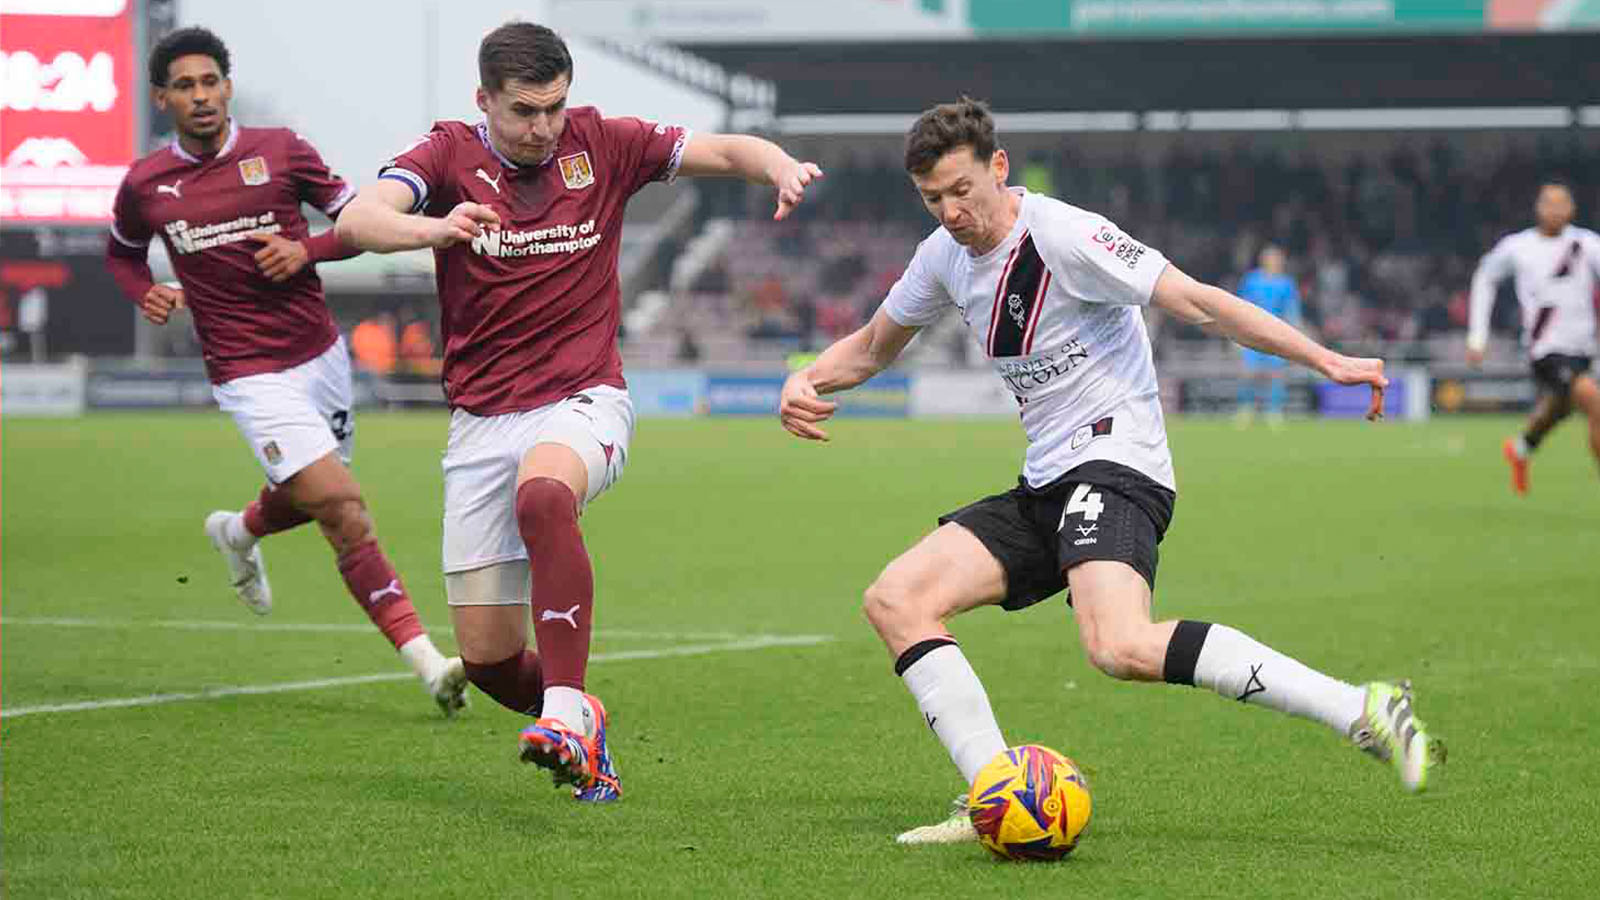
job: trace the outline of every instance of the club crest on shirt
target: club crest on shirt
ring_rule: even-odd
[[[587,187],[593,184],[595,180],[590,158],[586,150],[575,154],[563,157],[557,160],[565,185],[569,189],[579,189]]]
[[[276,441],[269,441],[262,447],[263,455],[269,464],[276,465],[282,461],[282,453]]]
[[[238,166],[243,184],[254,186],[267,184],[271,178],[266,161],[263,156],[255,156],[241,161]]]

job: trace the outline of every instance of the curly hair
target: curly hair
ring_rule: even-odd
[[[224,42],[214,33],[204,27],[190,27],[173,31],[162,37],[152,50],[149,59],[149,78],[152,85],[164,88],[167,84],[171,63],[182,56],[201,55],[208,56],[215,60],[223,76],[228,78],[231,68],[230,54]]]

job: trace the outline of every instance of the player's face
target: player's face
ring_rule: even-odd
[[[1009,164],[1004,150],[997,149],[988,162],[977,159],[971,147],[963,146],[943,155],[927,174],[911,176],[927,209],[946,229],[957,242],[964,246],[991,246],[1004,237],[1003,222],[1008,199],[1005,185],[1009,172]]]
[[[158,108],[173,115],[176,128],[181,135],[202,140],[217,136],[226,126],[232,91],[231,80],[223,75],[217,61],[208,55],[193,54],[180,57],[169,64],[167,85],[155,89],[155,102]]]
[[[1547,185],[1540,192],[1536,201],[1536,220],[1541,231],[1555,235],[1572,222],[1575,215],[1575,202],[1568,188],[1557,185]]]
[[[570,86],[570,76],[563,75],[550,82],[538,84],[518,79],[509,79],[499,92],[490,92],[480,86],[477,94],[478,106],[485,114],[492,140],[497,148],[506,158],[519,165],[535,165],[543,162],[550,156],[565,127],[567,97]]]

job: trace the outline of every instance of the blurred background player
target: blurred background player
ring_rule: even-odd
[[[941,516],[938,528],[890,563],[864,594],[864,608],[925,720],[970,786],[980,769],[1007,746],[981,682],[946,626],[951,617],[988,605],[1021,611],[1067,589],[1082,646],[1093,665],[1115,679],[1206,687],[1224,697],[1314,720],[1394,769],[1405,790],[1420,791],[1444,750],[1414,717],[1410,689],[1403,683],[1352,684],[1323,674],[1230,627],[1191,620],[1152,621],[1151,604],[1160,545],[1173,513],[1177,491],[1150,344],[1139,306],[1152,305],[1191,325],[1299,363],[1339,383],[1372,386],[1371,419],[1382,410],[1382,360],[1342,356],[1223,290],[1196,281],[1106,218],[1008,185],[1009,158],[995,143],[993,119],[982,104],[966,99],[925,111],[906,137],[905,168],[940,227],[923,241],[871,321],[786,380],[780,410],[784,427],[800,438],[826,440],[820,425],[837,407],[818,396],[860,385],[892,363],[916,335],[954,307],[1019,404],[1028,445],[1018,486]],[[963,794],[948,820],[900,835],[902,844],[976,840]]]
[[[1571,225],[1577,208],[1569,186],[1554,180],[1541,185],[1534,206],[1536,225],[1503,237],[1481,260],[1471,282],[1467,358],[1472,365],[1481,365],[1487,348],[1491,315],[1498,284],[1511,277],[1521,310],[1522,332],[1539,398],[1522,434],[1504,440],[1502,451],[1511,469],[1513,491],[1524,496],[1529,490],[1529,458],[1552,429],[1578,407],[1588,419],[1591,452],[1600,463],[1600,388],[1591,372],[1596,343],[1595,288],[1600,266],[1600,234]]]
[[[186,28],[166,36],[152,50],[148,67],[156,106],[174,117],[176,140],[133,164],[118,192],[105,264],[148,321],[161,326],[178,307],[191,309],[216,401],[231,416],[268,476],[268,483],[242,512],[212,512],[204,531],[226,561],[237,596],[257,614],[269,613],[273,600],[258,540],[315,520],[336,555],[339,572],[357,603],[416,673],[441,708],[450,716],[464,704],[465,676],[459,659],[446,659],[427,636],[401,580],[377,543],[373,523],[348,466],[353,440],[349,354],[327,309],[314,263],[356,255],[329,230],[312,237],[300,206],[306,202],[333,216],[353,197],[353,189],[331,172],[308,141],[290,130],[244,128],[228,117],[232,88],[228,49],[216,35],[202,28]],[[147,259],[149,243],[158,234],[165,242],[181,287],[154,283]]]
[[[1286,400],[1285,362],[1282,358],[1241,345],[1240,352],[1247,375],[1239,390],[1237,421],[1245,426],[1252,421],[1258,409],[1262,407],[1269,424],[1275,427],[1283,425]],[[1286,271],[1286,254],[1277,245],[1267,245],[1259,255],[1259,268],[1249,271],[1240,280],[1236,295],[1298,328],[1300,321],[1300,298],[1295,281]],[[1263,406],[1262,386],[1266,387]]]
[[[443,381],[452,412],[446,456],[443,567],[455,630],[470,680],[504,706],[538,718],[518,736],[523,759],[546,768],[582,802],[615,801],[622,790],[606,740],[606,710],[584,687],[592,627],[593,569],[577,519],[583,507],[621,477],[635,423],[617,344],[621,301],[617,267],[624,208],[628,198],[652,181],[670,181],[678,175],[731,175],[778,188],[777,218],[785,217],[820,169],[795,160],[774,144],[751,136],[703,134],[632,118],[604,118],[596,108],[566,106],[574,68],[565,41],[548,27],[512,21],[487,34],[479,48],[478,124],[443,121],[382,168],[379,182],[363,190],[338,219],[338,235],[355,247],[378,252],[434,247],[445,350]],[[531,613],[537,655],[527,647]]]

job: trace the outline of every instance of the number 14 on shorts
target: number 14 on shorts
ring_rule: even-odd
[[[1097,521],[1104,509],[1102,493],[1089,484],[1079,484],[1075,488],[1064,508],[1057,532],[1066,530],[1068,516],[1081,514],[1084,523],[1074,526],[1080,537],[1078,543],[1089,543],[1095,541],[1091,536],[1098,528]]]

